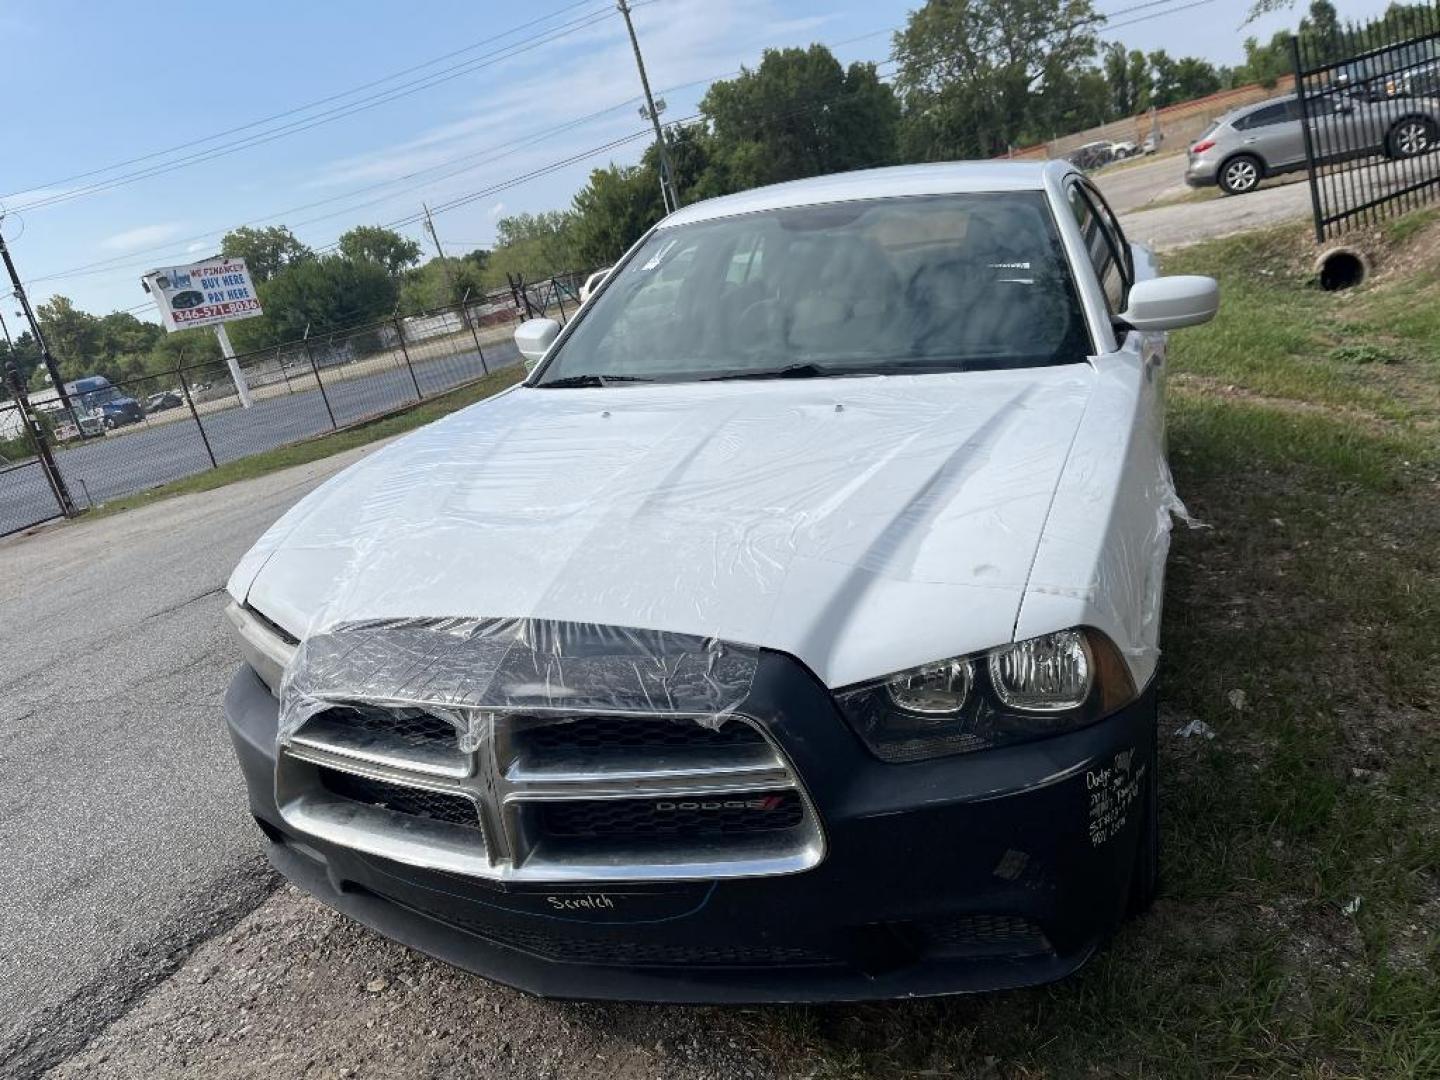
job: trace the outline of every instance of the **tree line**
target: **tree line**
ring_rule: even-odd
[[[698,121],[667,128],[666,145],[682,202],[813,175],[899,163],[981,158],[1254,81],[1273,85],[1289,72],[1288,33],[1244,41],[1245,62],[1233,68],[1159,50],[1148,52],[1097,39],[1104,22],[1089,0],[925,0],[893,39],[894,74],[883,78],[876,63],[841,64],[825,45],[767,50],[756,67],[711,85],[700,104]],[[508,273],[532,278],[610,264],[663,215],[656,147],[650,147],[637,165],[596,168],[566,210],[501,218],[492,248],[423,262],[420,244],[382,226],[359,226],[342,235],[331,251],[315,252],[283,226],[235,229],[222,237],[220,254],[245,257],[256,282],[265,315],[229,327],[237,349],[256,349],[389,316],[446,306],[505,284]],[[57,295],[36,309],[41,326],[66,378],[99,373],[118,380],[173,371],[182,358],[188,363],[218,358],[218,347],[208,329],[169,334],[124,312],[95,317]],[[1325,42],[1339,39],[1339,21],[1331,0],[1314,0],[1296,32]],[[0,341],[0,362],[13,358],[35,388],[43,378],[34,342],[24,333],[11,348]],[[1408,7],[1393,3],[1385,16],[1400,37]]]

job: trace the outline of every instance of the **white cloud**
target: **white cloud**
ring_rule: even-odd
[[[496,202],[491,208],[489,212],[489,216],[492,221],[497,220],[503,213],[506,207],[504,202]]]
[[[629,134],[644,125],[634,114],[640,88],[629,41],[619,18],[604,21],[531,54],[507,61],[487,72],[483,95],[464,107],[468,110],[389,147],[329,163],[302,185],[311,188],[397,180],[434,168],[415,182],[428,187],[452,172],[461,174],[460,184],[470,187],[524,173],[529,168]],[[658,14],[642,8],[635,17],[652,83],[660,94],[668,87],[687,87],[699,78],[724,77],[744,64],[754,66],[764,46],[808,44],[827,17],[787,18],[778,0],[737,0],[719,5],[710,0],[671,0]],[[536,130],[564,124],[604,110],[603,114],[539,141]],[[690,107],[674,101],[670,119]],[[681,92],[682,100],[699,94],[697,89]]]
[[[188,244],[185,250],[187,254],[194,254],[215,246],[211,243],[203,241],[199,241]]]
[[[173,222],[136,227],[110,236],[100,241],[98,246],[103,249],[115,251],[124,251],[164,243],[183,231],[183,223]]]
[[[832,13],[784,20],[775,22],[766,27],[766,32],[778,38],[785,37],[792,37],[797,34],[807,34],[820,27],[834,21],[836,15]]]

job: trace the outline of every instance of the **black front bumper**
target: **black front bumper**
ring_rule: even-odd
[[[884,764],[872,757],[839,717],[826,690],[790,657],[764,653],[745,712],[768,726],[806,785],[826,831],[827,855],[815,869],[787,876],[706,882],[579,886],[508,886],[403,865],[297,834],[282,820],[274,798],[277,704],[250,669],[239,671],[226,697],[226,719],[247,781],[253,813],[268,837],[270,860],[288,879],[328,904],[385,935],[447,962],[542,996],[686,1002],[833,1001],[961,993],[1031,985],[1059,979],[1082,965],[1124,916],[1149,803],[1155,733],[1153,689],[1125,710],[1080,732],[1018,747],[907,765]]]

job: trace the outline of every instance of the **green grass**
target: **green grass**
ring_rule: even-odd
[[[105,503],[86,514],[87,518],[109,515],[180,495],[210,490],[293,466],[308,463],[348,450],[410,431],[490,396],[519,381],[525,372],[518,367],[504,369],[449,393],[430,398],[415,406],[308,440],[243,458],[199,474]]]
[[[1166,877],[1160,902],[1074,978],[1049,988],[978,998],[837,1008],[799,1008],[755,1018],[755,1037],[798,1063],[797,1074],[826,1077],[1440,1077],[1440,735],[1436,632],[1440,625],[1440,439],[1432,422],[1440,375],[1435,365],[1433,267],[1342,296],[1322,294],[1305,279],[1299,233],[1284,230],[1207,244],[1167,259],[1167,270],[1217,274],[1223,284],[1223,311],[1212,326],[1176,335],[1171,362],[1170,446],[1179,491],[1204,528],[1175,528],[1162,643],[1160,730]],[[1189,719],[1201,719],[1218,734],[1213,741],[1175,737]],[[1402,243],[1420,235],[1414,228],[1394,231]],[[1383,324],[1384,336],[1347,329]]]

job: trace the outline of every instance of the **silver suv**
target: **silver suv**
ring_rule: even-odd
[[[1187,150],[1188,164],[1184,179],[1192,188],[1218,184],[1227,195],[1251,192],[1264,178],[1306,168],[1304,129],[1298,97],[1289,95],[1238,109],[1217,121]],[[1407,158],[1430,152],[1440,146],[1440,102],[1427,98],[1398,98],[1372,102],[1359,97],[1339,96],[1311,102],[1317,156],[1331,160],[1380,153],[1396,158]]]

